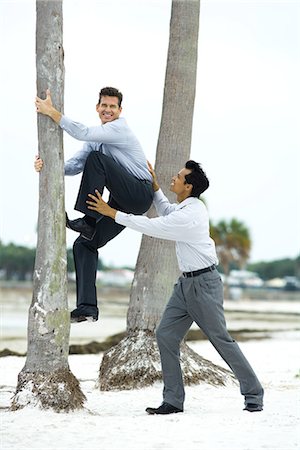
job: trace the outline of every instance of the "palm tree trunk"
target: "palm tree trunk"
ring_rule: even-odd
[[[67,300],[67,269],[65,225],[63,143],[62,130],[46,116],[38,115],[38,131],[39,153],[44,161],[44,168],[40,174],[39,193],[38,237],[33,282],[33,299],[29,310],[28,329],[28,346],[26,363],[19,375],[17,389],[10,408],[14,410],[30,404],[53,409],[57,411],[81,408],[85,399],[77,380],[71,372],[68,363],[70,323]],[[64,81],[64,73],[62,35],[62,2],[57,0],[49,1],[37,1],[36,57],[37,73],[37,92],[40,97],[44,95],[47,88],[51,89],[53,102],[61,111],[63,107]]]
[[[173,284],[179,274],[174,243],[143,236],[131,291],[127,322],[127,336],[116,346],[105,352],[100,369],[99,384],[101,390],[128,389],[149,385],[161,378],[160,359],[154,333],[172,289]],[[196,81],[198,37],[200,8],[200,0],[189,1],[185,0],[172,0],[172,6],[168,54],[164,91],[162,116],[156,156],[155,168],[162,190],[168,195],[170,180],[189,158],[191,143]],[[189,384],[203,380],[218,385],[226,383],[228,372],[203,359],[183,343],[181,347],[181,361],[185,382]],[[149,215],[153,217],[154,213],[151,209]],[[170,202],[175,198],[169,195]]]

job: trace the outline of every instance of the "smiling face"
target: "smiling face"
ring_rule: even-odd
[[[177,196],[178,201],[181,201],[190,196],[193,186],[190,184],[186,183],[185,176],[191,173],[191,169],[182,168],[177,175],[172,177],[172,180],[170,186],[170,190],[176,194]]]
[[[121,113],[122,109],[123,108],[119,106],[118,101],[118,97],[110,96],[102,96],[99,103],[96,106],[96,111],[98,112],[100,120],[101,120],[102,124],[104,124],[108,122],[112,122],[114,120],[118,119]]]

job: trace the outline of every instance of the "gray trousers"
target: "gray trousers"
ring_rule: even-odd
[[[241,394],[245,396],[245,404],[252,403],[263,405],[263,389],[253,370],[237,344],[228,333],[223,308],[223,284],[217,269],[189,278],[180,277],[175,285],[170,299],[167,305],[156,333],[161,359],[164,385],[163,396],[164,401],[182,410],[185,396],[182,374],[180,364],[180,344],[193,322],[198,325],[230,368],[239,381]]]

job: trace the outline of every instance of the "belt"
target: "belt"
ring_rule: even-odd
[[[200,274],[215,270],[216,268],[216,266],[214,265],[211,266],[203,269],[200,269],[195,271],[187,272],[183,272],[182,274],[184,278],[194,277],[200,275]]]

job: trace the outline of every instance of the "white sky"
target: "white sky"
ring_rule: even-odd
[[[249,227],[253,243],[251,261],[267,260],[298,256],[300,249],[300,160],[299,115],[300,93],[299,85],[300,5],[299,1],[201,0],[198,76],[191,157],[202,163],[212,184],[205,196],[211,219],[215,221],[236,217]],[[171,0],[64,0],[65,102],[65,114],[87,125],[96,125],[95,105],[100,88],[108,84],[119,88],[124,94],[123,115],[139,139],[149,160],[154,162],[160,123],[171,5]],[[1,81],[0,85],[1,105],[0,111],[1,133],[0,211],[1,221],[0,237],[3,242],[34,246],[36,242],[36,231],[38,199],[38,176],[33,170],[33,162],[37,149],[37,133],[34,100],[36,92],[35,43],[35,0],[0,0],[0,39]],[[134,231],[126,230],[98,253],[105,263],[117,265],[134,265],[137,257],[141,236]],[[71,218],[79,216],[72,208],[76,198],[80,176],[66,178],[66,208]],[[65,134],[65,156],[67,160],[82,144]],[[67,230],[67,242],[70,247],[77,234]]]

